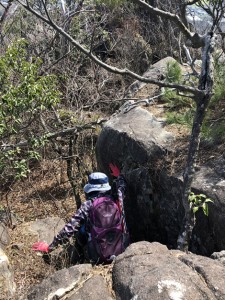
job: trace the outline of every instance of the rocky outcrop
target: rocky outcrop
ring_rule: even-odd
[[[160,91],[160,88],[154,84],[142,82],[138,80],[136,80],[130,85],[125,94],[126,97],[130,97],[132,98],[134,97],[140,99],[145,99],[153,96]],[[167,70],[168,63],[173,63],[178,62],[172,57],[169,56],[164,58],[152,65],[151,66],[143,75],[143,77],[152,78],[150,79],[158,80],[162,80],[165,78]],[[190,66],[186,65],[179,65],[181,69],[184,74],[191,73],[192,73]]]
[[[126,217],[133,244],[129,246],[125,252],[117,257],[112,272],[112,285],[116,295],[110,290],[101,273],[97,273],[91,265],[78,265],[58,271],[31,289],[27,297],[28,300],[61,299],[77,300],[82,299],[159,299],[182,300],[191,299],[204,300],[225,299],[224,257],[225,241],[224,217],[225,201],[224,197],[225,177],[225,157],[221,157],[219,162],[211,160],[210,164],[199,167],[193,186],[194,191],[203,193],[216,201],[209,208],[209,218],[205,217],[200,210],[197,214],[197,223],[194,230],[190,248],[193,252],[208,255],[212,254],[210,258],[190,253],[188,254],[175,250],[178,236],[184,213],[181,201],[182,181],[182,176],[169,174],[164,166],[165,157],[171,154],[175,138],[170,133],[166,132],[161,121],[157,120],[153,115],[144,109],[134,108],[125,113],[120,112],[112,117],[105,125],[98,139],[96,150],[99,169],[109,175],[109,163],[113,162],[119,166],[125,175],[128,185],[128,192],[125,202]],[[49,237],[49,223],[43,220],[38,223],[32,225],[32,231],[38,233],[38,239],[51,242],[53,236]],[[136,81],[130,88],[130,93],[136,97],[142,97],[149,86]],[[149,72],[149,76],[156,78],[161,78],[165,72],[166,60],[160,65],[154,66]],[[41,235],[47,227],[47,234]],[[54,233],[62,228],[57,228]],[[152,243],[146,241],[155,241]]]
[[[113,286],[115,287],[116,299],[121,300],[139,299],[144,300],[150,299],[159,300],[176,299],[183,300],[190,299],[201,300],[206,299],[210,300],[219,299],[225,299],[225,282],[224,275],[225,267],[219,262],[213,261],[212,259],[192,254],[186,254],[180,251],[168,250],[165,246],[158,243],[139,242],[130,246],[124,253],[117,257],[116,261],[113,268]]]
[[[106,282],[101,271],[97,271],[96,267],[93,268],[90,264],[76,265],[67,269],[57,271],[49,277],[45,279],[39,284],[31,288],[26,298],[28,300],[51,300],[55,299],[62,300],[76,300],[85,299],[89,300],[111,299],[124,300],[137,299],[146,300],[150,299],[159,300],[187,300],[191,299],[200,300],[219,300],[225,299],[225,279],[224,277],[225,267],[221,262],[205,257],[196,255],[191,253],[187,254],[177,250],[169,250],[166,246],[156,242],[152,243],[143,241],[129,245],[125,252],[117,257],[113,265],[112,272],[112,283]],[[111,265],[107,267],[111,269]],[[114,291],[110,288],[113,287]]]
[[[142,240],[157,241],[171,248],[177,248],[177,239],[182,222],[184,213],[183,206],[181,202],[182,180],[182,176],[168,174],[167,170],[164,166],[165,157],[170,155],[171,151],[171,144],[176,140],[163,127],[162,122],[158,121],[153,115],[144,109],[140,108],[135,108],[126,113],[120,113],[114,116],[106,123],[99,136],[96,149],[97,158],[99,169],[106,173],[110,176],[108,166],[110,162],[114,162],[122,169],[125,174],[128,185],[128,195],[125,201],[125,210],[127,218],[127,222],[134,242]],[[206,255],[211,255],[213,252],[225,249],[225,228],[223,224],[225,223],[225,190],[224,181],[225,177],[224,164],[224,158],[221,158],[220,164],[200,166],[196,175],[196,179],[193,184],[193,190],[205,194],[215,201],[213,205],[209,204],[209,215],[208,219],[200,210],[197,214],[197,223],[194,230],[190,250],[195,253]]]
[[[69,300],[80,300],[78,299],[97,300],[102,299],[111,300],[112,298],[109,291],[106,286],[103,277],[92,272],[92,266],[89,264],[85,264],[81,265],[78,265],[65,269],[56,272],[48,278],[38,285],[34,286],[29,292],[27,296],[27,300],[44,300],[65,299],[64,297]]]
[[[37,241],[44,241],[48,243],[49,244],[51,243],[55,235],[64,227],[65,223],[61,218],[57,217],[48,217],[50,218],[41,219],[31,222],[27,224],[28,230],[32,233],[37,236]]]
[[[223,250],[219,252],[214,252],[211,256],[211,258],[219,261],[225,266],[225,250]]]
[[[149,95],[149,90],[151,90],[151,94],[157,92],[159,88],[155,85],[147,83],[142,82],[138,80],[137,80],[131,84],[128,89],[126,93],[126,96],[140,98],[146,97],[146,95]],[[150,78],[156,80],[161,80],[166,77],[165,76],[167,67],[167,64],[172,62],[173,63],[177,61],[172,57],[167,57],[163,59],[162,59],[156,63],[151,66],[143,75],[145,77]]]

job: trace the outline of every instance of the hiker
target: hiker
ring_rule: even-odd
[[[129,234],[126,226],[123,203],[125,193],[126,185],[124,176],[120,174],[120,171],[117,166],[110,164],[109,166],[112,172],[111,174],[115,179],[111,188],[106,174],[99,172],[95,172],[89,175],[88,182],[84,187],[84,189],[86,200],[72,217],[69,223],[67,223],[64,227],[54,238],[50,245],[44,242],[38,242],[33,245],[32,249],[36,251],[40,251],[45,253],[49,253],[54,250],[57,246],[68,243],[70,237],[75,237],[76,241],[70,256],[72,263],[80,262],[81,264],[84,260],[84,250],[87,245],[88,255],[91,262],[95,264],[100,263],[110,263],[118,254],[122,253],[129,244]],[[79,259],[77,258],[77,254],[79,254]]]

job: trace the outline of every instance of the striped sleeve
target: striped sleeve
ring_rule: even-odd
[[[116,180],[116,186],[118,193],[118,194],[121,199],[122,200],[123,200],[125,195],[126,189],[126,183],[125,179],[123,175],[119,175]]]
[[[124,237],[127,241],[124,240],[124,243],[125,249],[129,243],[129,234],[126,222],[126,220],[124,208],[124,201],[126,190],[126,183],[125,179],[123,175],[121,175],[117,177],[116,181],[117,193],[119,204],[121,210],[122,216],[122,223],[124,234],[125,234]]]
[[[78,232],[81,225],[82,224],[87,221],[90,209],[92,205],[92,201],[90,200],[86,200],[77,211],[71,218],[71,219],[63,228],[54,238],[52,242],[49,246],[49,249],[52,250],[60,244],[64,244],[64,243],[68,242],[69,238],[71,237]]]

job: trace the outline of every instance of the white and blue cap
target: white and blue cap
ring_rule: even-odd
[[[107,191],[111,190],[111,185],[110,187],[108,177],[106,174],[99,172],[95,172],[91,174],[90,174],[88,178],[88,182],[84,187],[84,191],[85,193],[89,193],[95,191]]]

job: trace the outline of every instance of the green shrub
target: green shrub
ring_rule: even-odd
[[[201,137],[201,141],[205,143],[210,146],[221,143],[225,140],[225,127],[224,110],[225,90],[225,63],[220,61],[219,55],[215,57],[214,74],[214,93],[211,99],[204,122],[202,128]]]
[[[225,98],[225,64],[220,62],[217,57],[215,65],[215,81],[214,94],[209,105],[205,119],[202,126],[201,141],[209,145],[213,145],[216,143],[222,143],[225,139],[225,121],[223,116],[223,112],[220,108],[220,105]],[[162,98],[168,105],[170,107],[166,113],[167,121],[168,124],[179,124],[191,127],[195,110],[195,104],[192,99],[176,94],[178,93],[174,90],[167,88]],[[183,83],[182,78],[181,70],[178,63],[172,62],[173,63],[168,63],[166,73],[166,81],[169,82]],[[193,77],[193,81],[197,81]]]
[[[168,62],[166,68],[166,81],[170,83],[174,82],[176,83],[180,83],[182,80],[182,73],[179,63],[175,61],[176,62],[170,61],[172,62]]]
[[[12,176],[16,178],[25,177],[29,171],[28,162],[31,159],[36,159],[39,157],[37,150],[43,147],[43,143],[39,141],[37,134],[44,134],[43,125],[41,122],[41,118],[45,119],[45,115],[49,113],[54,106],[56,106],[60,99],[60,94],[57,89],[57,84],[55,76],[50,75],[40,76],[39,74],[42,64],[41,60],[37,58],[33,58],[27,59],[27,42],[22,39],[10,46],[0,58],[0,133],[2,145],[13,145],[25,140],[29,142],[22,152],[19,148],[12,147],[12,150],[0,152],[0,167],[2,174]],[[39,138],[43,141],[43,135]]]
[[[201,141],[205,143],[209,146],[213,146],[222,142],[225,141],[225,120],[222,120],[214,123],[214,122],[208,120],[204,120],[206,121],[203,123],[201,134]]]
[[[191,128],[192,126],[194,111],[189,109],[187,110],[187,109],[182,111],[176,112],[178,111],[167,111],[166,114],[167,123],[170,124],[178,124],[187,126]]]
[[[211,105],[215,105],[219,101],[223,99],[225,99],[225,63],[220,61],[219,58],[220,57],[215,57],[214,76],[214,93],[211,100]]]
[[[104,4],[112,8],[113,8],[125,2],[127,0],[95,0],[96,4]]]

